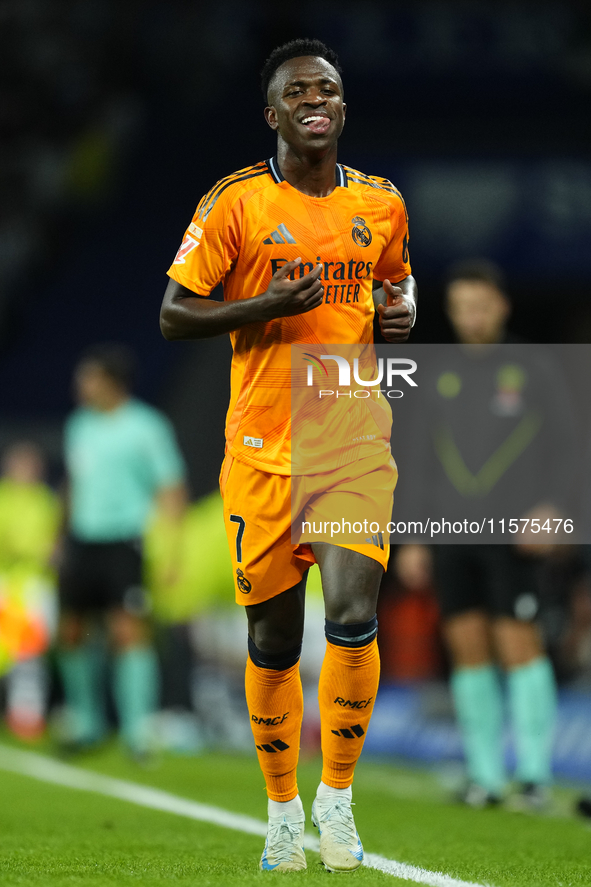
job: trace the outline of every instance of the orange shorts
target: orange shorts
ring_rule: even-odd
[[[220,487],[224,503],[224,517],[235,579],[236,602],[243,605],[251,605],[265,601],[296,585],[308,568],[316,562],[310,543],[314,541],[323,541],[356,551],[377,561],[386,569],[389,555],[388,534],[368,531],[368,520],[363,518],[364,513],[370,517],[381,516],[380,524],[384,527],[391,516],[393,491],[397,480],[397,470],[393,459],[384,460],[384,456],[366,458],[328,473],[295,478],[259,471],[227,454],[220,475]],[[337,517],[337,509],[339,516],[361,518],[361,531],[354,534],[341,534],[341,542],[332,534],[331,524]],[[355,504],[355,515],[347,514],[352,498]],[[301,527],[303,519],[310,523],[310,531],[305,527],[302,536]]]

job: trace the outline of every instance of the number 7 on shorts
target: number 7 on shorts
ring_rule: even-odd
[[[236,537],[236,559],[238,563],[242,563],[242,542],[245,526],[245,521],[240,515],[230,514],[229,521],[239,524]]]

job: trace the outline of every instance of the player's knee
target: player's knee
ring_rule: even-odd
[[[334,645],[351,648],[365,647],[373,642],[377,636],[378,626],[377,615],[375,613],[372,617],[365,621],[343,624],[326,619],[325,622],[325,633],[327,641]]]
[[[249,637],[258,649],[270,654],[281,654],[301,646],[303,635],[303,627],[298,624],[288,624],[278,625],[261,621],[254,624],[249,625]]]
[[[249,636],[248,641],[248,651],[250,659],[257,667],[281,671],[290,668],[298,662],[301,654],[301,649],[302,645],[301,641],[290,648],[279,651],[269,651],[258,647],[253,638]]]
[[[147,627],[143,620],[125,613],[112,614],[110,621],[110,633],[113,646],[118,650],[123,650],[146,643],[148,639],[148,632]]]
[[[521,667],[529,664],[544,655],[545,651],[537,626],[532,623],[525,623],[506,619],[496,625],[496,637],[501,665],[506,669]]]
[[[498,656],[501,666],[506,670],[510,670],[526,666],[530,664],[546,654],[542,645],[539,641],[532,638],[531,641],[508,643],[500,647]]]
[[[73,648],[77,647],[82,643],[83,637],[83,624],[81,619],[74,615],[68,614],[61,617],[58,632],[58,638],[61,646],[67,648]]]
[[[325,598],[325,606],[326,616],[330,621],[343,624],[356,623],[364,623],[371,619],[376,613],[376,596],[364,596],[350,597],[343,595],[342,596],[334,597],[329,600]]]
[[[304,602],[305,580],[296,586],[268,600],[255,605],[246,607],[249,635],[256,647],[260,650],[270,654],[282,654],[301,645],[303,637],[304,617]]]
[[[495,657],[495,652],[491,643],[490,624],[490,617],[483,611],[471,610],[450,614],[443,619],[443,634],[454,668],[477,667],[489,664]]]

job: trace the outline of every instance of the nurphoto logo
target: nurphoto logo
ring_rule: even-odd
[[[353,358],[353,380],[361,388],[353,392],[354,396],[361,398],[369,397],[371,393],[367,388],[373,388],[380,385],[385,378],[386,389],[375,388],[376,395],[385,394],[389,399],[403,397],[403,390],[392,390],[395,380],[403,379],[410,387],[417,387],[417,383],[410,377],[417,369],[417,362],[409,358],[379,358],[375,366],[376,376],[373,380],[360,378],[359,358]],[[344,357],[336,354],[323,354],[319,356],[308,353],[303,353],[304,360],[308,363],[307,374],[307,387],[314,387],[314,368],[324,379],[329,379],[329,370],[324,362],[330,360],[335,362],[338,368],[338,382],[339,388],[351,388],[351,362]],[[320,398],[328,396],[352,396],[352,392],[343,392],[326,389],[322,389],[318,392]]]

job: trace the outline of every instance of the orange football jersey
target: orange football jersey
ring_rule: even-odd
[[[342,165],[336,167],[337,186],[329,196],[321,198],[307,196],[289,184],[282,175],[275,157],[237,172],[218,182],[201,200],[168,275],[200,296],[208,296],[221,280],[226,300],[246,299],[265,292],[274,273],[287,262],[301,256],[302,264],[294,274],[301,276],[323,263],[324,304],[307,313],[244,326],[230,334],[234,351],[231,376],[231,396],[226,425],[227,450],[238,459],[270,473],[291,474],[291,345],[366,344],[373,342],[373,279],[398,282],[411,273],[408,252],[408,228],[405,204],[398,190],[387,179],[372,177]]]

